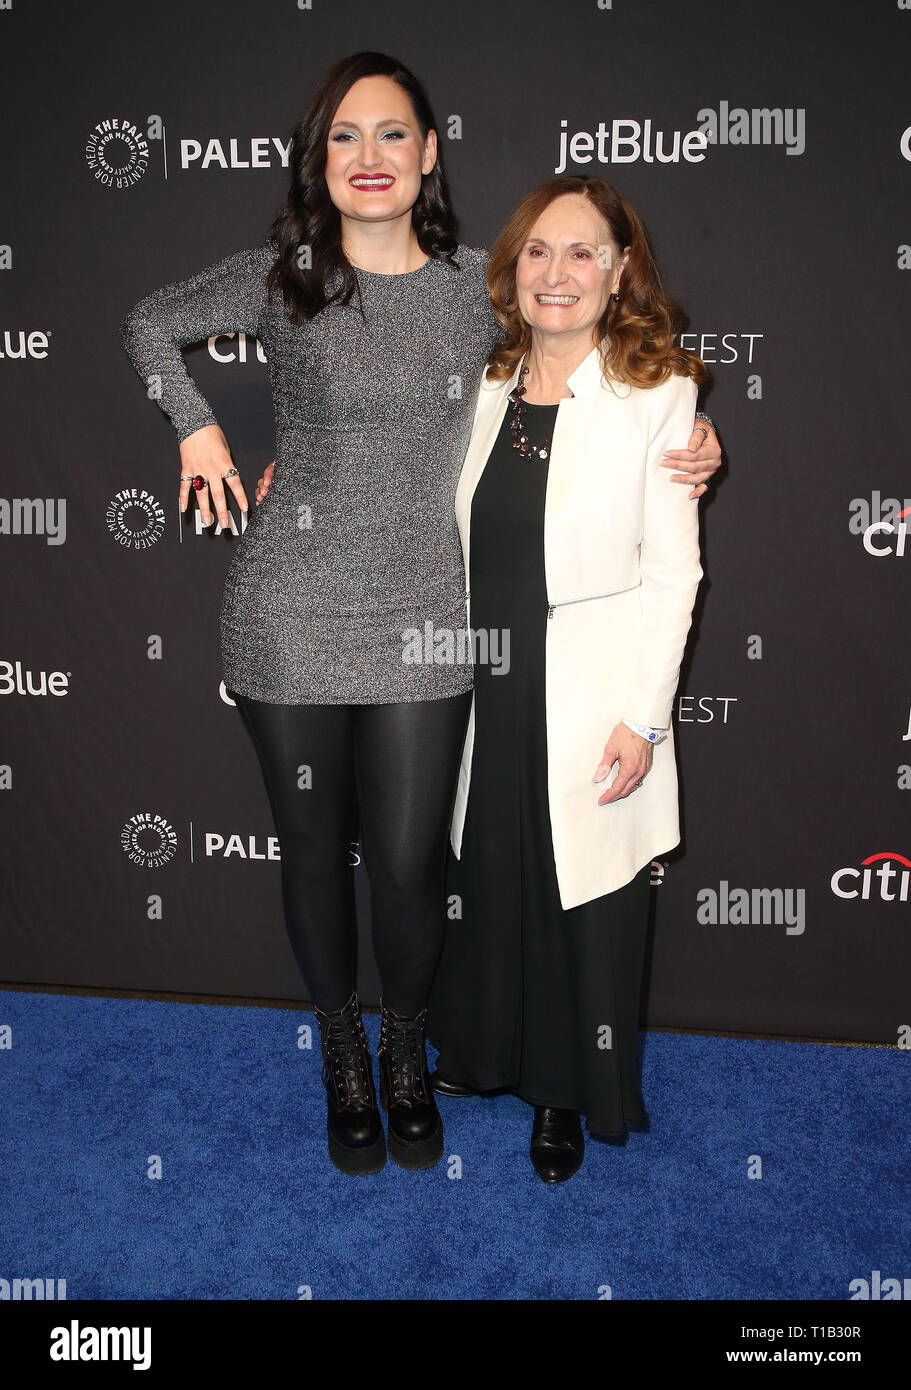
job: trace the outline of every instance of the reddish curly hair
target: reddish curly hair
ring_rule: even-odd
[[[637,213],[611,185],[596,177],[566,175],[546,182],[533,189],[518,205],[492,247],[486,277],[494,312],[505,330],[488,357],[489,379],[509,378],[531,342],[531,329],[519,311],[516,289],[516,268],[518,257],[540,215],[556,199],[567,194],[581,194],[590,201],[608,228],[619,252],[631,248],[619,287],[620,301],[610,298],[597,327],[603,376],[638,387],[655,387],[672,374],[688,376],[701,384],[708,370],[698,355],[673,343],[684,317],[678,304],[665,294],[646,230]]]

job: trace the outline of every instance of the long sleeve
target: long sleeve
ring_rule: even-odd
[[[503,327],[494,312],[487,288],[486,277],[490,256],[488,248],[480,246],[477,250],[480,274],[483,287],[481,293],[486,306],[486,325],[489,336],[488,349],[492,350],[494,345],[500,340],[503,334]]]
[[[120,321],[120,334],[123,345],[151,398],[156,400],[177,431],[178,442],[205,425],[218,423],[211,407],[190,376],[180,349],[217,334],[243,332],[258,338],[267,300],[266,276],[275,254],[264,245],[235,252],[187,279],[167,284],[138,301]]]
[[[643,529],[640,558],[642,620],[638,644],[638,656],[631,674],[624,706],[625,716],[664,729],[670,725],[673,701],[702,568],[700,562],[697,505],[688,498],[686,487],[671,482],[668,470],[659,467],[665,449],[683,447],[691,432],[697,391],[692,379],[676,376],[654,389],[655,413],[650,431],[645,486]]]

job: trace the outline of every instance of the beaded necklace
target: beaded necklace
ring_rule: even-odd
[[[529,366],[525,365],[521,370],[518,383],[508,395],[512,410],[510,429],[513,436],[513,447],[517,449],[524,458],[535,455],[542,459],[547,459],[552,441],[552,433],[540,444],[532,444],[526,431],[525,416],[525,404],[520,398],[526,394],[526,388],[522,381],[529,371]]]

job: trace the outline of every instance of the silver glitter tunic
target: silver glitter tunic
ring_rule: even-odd
[[[141,299],[121,321],[121,340],[143,382],[159,377],[161,405],[181,440],[217,418],[187,371],[180,348],[218,334],[242,331],[259,340],[267,358],[275,414],[276,460],[273,485],[258,508],[247,482],[250,514],[226,575],[220,613],[221,658],[226,689],[260,700],[283,704],[407,702],[455,695],[472,688],[471,663],[448,660],[441,629],[459,633],[466,621],[465,577],[453,502],[486,356],[499,334],[485,285],[486,250],[460,245],[455,256],[460,269],[433,258],[411,273],[387,275],[356,270],[364,317],[355,294],[348,306],[330,305],[309,322],[297,327],[288,319],[279,289],[268,302],[265,278],[275,255],[265,246],[245,249]]]

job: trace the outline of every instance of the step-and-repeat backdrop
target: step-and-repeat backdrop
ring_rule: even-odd
[[[559,172],[595,173],[616,184],[646,219],[667,285],[689,313],[684,343],[702,354],[714,377],[705,402],[718,423],[728,466],[701,506],[706,571],[676,704],[685,839],[653,868],[655,912],[642,1021],[656,1025],[900,1043],[911,1025],[911,679],[906,616],[911,557],[911,474],[907,427],[911,277],[911,6],[898,0],[750,4],[745,0],[386,0],[161,0],[148,6],[0,0],[3,126],[0,142],[0,431],[2,935],[0,981],[306,1000],[282,921],[279,848],[253,747],[220,681],[216,610],[243,516],[221,532],[177,511],[179,457],[171,423],[148,398],[119,341],[119,319],[143,294],[261,240],[286,189],[289,135],[328,64],[365,47],[397,54],[424,80],[435,107],[464,241],[487,245],[524,191]],[[187,365],[224,427],[249,495],[273,448],[273,416],[264,357],[256,342],[226,335],[186,351]],[[352,845],[362,932],[361,989],[366,1002],[378,999],[363,868]]]

